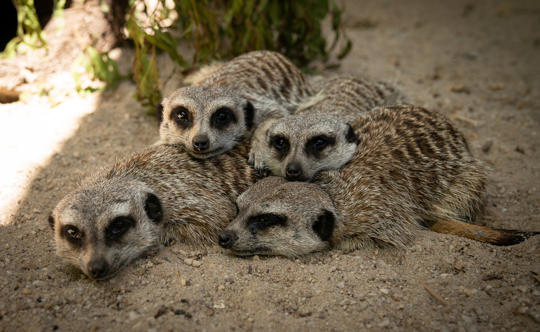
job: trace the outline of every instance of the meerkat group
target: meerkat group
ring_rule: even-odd
[[[340,170],[320,172],[311,183],[289,182],[279,177],[272,177],[259,181],[237,198],[238,215],[220,236],[220,245],[238,255],[264,254],[269,255],[297,256],[333,247],[349,250],[379,245],[405,248],[409,244],[420,225],[438,232],[454,234],[488,243],[506,245],[518,243],[535,233],[499,230],[473,225],[462,221],[472,222],[481,211],[487,172],[482,163],[473,157],[462,134],[441,114],[413,106],[401,105],[376,109],[353,124],[359,139],[358,150],[351,161]]]
[[[407,246],[419,225],[424,225],[435,231],[463,236],[495,244],[511,244],[524,239],[532,233],[497,230],[467,224],[462,221],[472,221],[481,209],[486,175],[482,163],[471,156],[464,138],[441,114],[412,106],[389,106],[405,101],[404,97],[391,85],[348,76],[326,79],[315,88],[289,60],[274,51],[255,51],[203,70],[192,78],[192,86],[181,88],[164,99],[159,133],[161,143],[97,173],[57,204],[49,219],[55,234],[57,254],[78,267],[92,279],[106,279],[149,250],[174,240],[201,245],[217,243],[237,255],[258,254],[296,256],[332,247],[351,249],[374,245]],[[259,180],[268,175],[280,176]]]

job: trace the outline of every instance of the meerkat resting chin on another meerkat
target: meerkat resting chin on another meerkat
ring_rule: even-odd
[[[324,81],[319,91],[304,101],[293,115],[287,117],[267,120],[258,127],[252,136],[252,145],[249,156],[249,162],[260,174],[282,176],[291,181],[310,181],[319,171],[341,168],[352,158],[356,150],[357,139],[353,129],[349,124],[362,116],[366,116],[375,106],[392,105],[405,99],[398,90],[383,82],[372,82],[363,78],[348,76],[337,76]]]
[[[272,177],[261,180],[237,198],[238,214],[220,235],[219,244],[237,255],[265,254],[293,257],[334,247],[346,250],[376,246],[407,247],[420,225],[437,232],[451,234],[497,245],[509,245],[518,243],[537,233],[495,229],[470,224],[482,210],[485,191],[486,170],[482,163],[471,155],[465,139],[443,115],[418,107],[402,105],[377,109],[353,124],[359,141],[358,152],[341,170],[323,171],[315,177],[313,183],[289,182],[282,178]]]
[[[338,169],[351,160],[357,149],[358,140],[352,127],[336,116],[321,114],[317,116],[305,113],[301,113],[277,120],[269,120],[262,124],[253,138],[249,158],[250,165],[261,175],[275,175],[284,177],[291,181],[309,181],[319,172],[323,170]]]
[[[202,246],[216,243],[219,234],[235,214],[235,201],[237,196],[255,182],[256,175],[246,162],[247,148],[246,144],[238,146],[234,149],[215,158],[203,160],[190,157],[181,146],[161,144],[149,148],[89,177],[79,188],[62,199],[57,205],[49,218],[49,222],[54,231],[57,255],[79,268],[92,279],[107,279],[116,274],[121,268],[150,250],[174,240]]]
[[[212,66],[211,70],[204,70],[193,80],[194,86],[178,89],[162,101],[160,132],[160,143],[182,144],[193,157],[202,159],[213,157],[231,149],[237,142],[250,137],[252,128],[269,118],[278,118],[291,114],[303,100],[312,94],[311,88],[301,72],[287,59],[279,53],[268,51],[255,51],[241,55],[225,63]]]

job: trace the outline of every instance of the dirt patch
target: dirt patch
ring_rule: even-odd
[[[134,86],[126,81],[115,91],[98,96],[96,110],[83,118],[75,134],[60,145],[49,161],[35,170],[9,226],[0,226],[0,330],[7,330],[204,330],[273,330],[277,329],[298,330],[464,330],[537,330],[540,325],[540,237],[534,237],[519,245],[501,248],[478,243],[469,240],[422,231],[414,245],[407,251],[383,250],[361,250],[350,253],[332,252],[317,254],[297,260],[258,257],[243,259],[226,255],[217,247],[206,250],[175,244],[136,262],[110,281],[93,282],[55,257],[52,235],[46,222],[48,214],[61,197],[76,187],[79,179],[123,155],[139,150],[157,139],[157,122],[145,114],[133,99]],[[474,153],[491,167],[486,215],[478,222],[495,227],[540,231],[540,33],[540,6],[537,1],[458,1],[444,2],[418,1],[347,1],[346,22],[355,48],[344,61],[340,72],[366,75],[396,83],[416,104],[444,112],[464,132]],[[55,112],[45,102],[43,112]],[[37,106],[19,102],[17,108]]]

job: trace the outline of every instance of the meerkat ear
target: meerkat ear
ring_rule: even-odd
[[[359,140],[354,131],[354,130],[350,124],[347,124],[348,129],[347,130],[346,136],[346,140],[351,143],[355,143],[358,144],[359,142]]]
[[[253,127],[254,115],[254,107],[250,101],[247,101],[246,105],[244,106],[244,110],[245,122],[247,129],[251,129]]]
[[[55,220],[54,218],[51,213],[48,218],[48,221],[49,225],[54,232]]]
[[[330,211],[325,209],[318,217],[315,221],[312,226],[313,231],[319,236],[322,241],[329,241],[332,235],[334,229],[335,223],[335,215]]]
[[[147,215],[152,221],[156,223],[160,222],[163,216],[163,212],[159,198],[155,195],[151,193],[148,193],[146,199],[144,206],[145,211]]]

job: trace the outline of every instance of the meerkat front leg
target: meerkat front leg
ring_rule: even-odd
[[[268,167],[265,162],[268,157],[264,155],[267,150],[265,145],[269,144],[267,141],[267,134],[268,130],[277,119],[275,118],[271,118],[261,123],[255,131],[252,137],[251,146],[248,162],[251,167],[256,170],[257,173],[262,176],[266,176],[270,175],[270,171]]]

